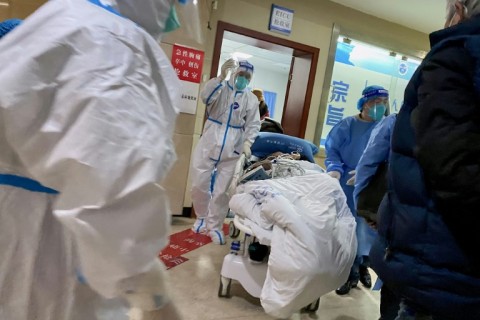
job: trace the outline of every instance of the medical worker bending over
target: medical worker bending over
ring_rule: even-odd
[[[353,195],[355,179],[355,169],[362,154],[367,145],[371,132],[378,122],[384,117],[388,104],[388,91],[380,86],[368,86],[363,90],[362,95],[357,104],[360,114],[350,117],[345,118],[334,127],[330,132],[327,138],[325,146],[326,150],[326,164],[328,174],[339,180],[343,190],[346,194],[348,206],[356,217],[356,211],[354,206]],[[343,295],[348,293],[352,287],[356,287],[359,280],[367,287],[371,287],[371,279],[368,270],[368,256],[370,249],[371,243],[375,234],[368,226],[363,218],[356,218],[357,224],[357,237],[358,243],[357,258],[354,263],[348,280],[343,286],[336,290],[337,294]]]
[[[373,129],[368,143],[357,165],[355,181],[354,198],[355,207],[360,210],[358,206],[359,195],[365,190],[370,183],[374,183],[374,179],[377,172],[381,165],[389,161],[389,157],[391,153],[391,139],[397,116],[396,114],[391,114],[379,122],[377,126]],[[399,309],[400,299],[391,288],[383,284],[380,294],[380,320],[392,320],[396,319]],[[387,190],[381,190],[378,187],[373,190],[380,193],[379,196],[385,195]],[[376,224],[373,220],[368,223],[376,229]],[[368,195],[376,197],[377,195],[372,194],[373,191],[368,191]],[[362,196],[367,197],[367,195]]]
[[[192,229],[198,233],[208,233],[214,243],[219,244],[225,244],[225,237],[222,230],[223,222],[229,210],[227,190],[235,169],[235,164],[243,151],[247,158],[251,156],[250,148],[260,129],[259,102],[257,98],[247,87],[253,76],[254,67],[246,61],[240,61],[237,69],[235,60],[231,59],[222,64],[220,76],[209,80],[201,94],[206,107],[207,119],[202,136],[194,152],[192,166],[192,199],[197,219]],[[230,70],[233,71],[229,81],[225,80]]]
[[[48,2],[0,41],[0,109],[0,320],[126,320],[129,306],[144,319],[180,319],[169,299],[164,268],[157,256],[168,240],[170,217],[168,202],[164,189],[158,185],[166,175],[175,159],[172,133],[176,115],[174,105],[180,84],[170,63],[155,39],[164,32],[173,1],[149,0],[118,0],[116,6],[109,6],[108,1],[66,0],[53,0]]]

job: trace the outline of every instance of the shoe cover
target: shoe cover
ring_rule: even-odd
[[[193,231],[196,233],[206,233],[206,223],[204,218],[199,218],[198,220],[197,218],[192,228],[192,232]]]
[[[209,233],[210,238],[211,238],[213,243],[216,244],[220,245],[224,245],[226,244],[224,232],[220,230],[211,230]]]

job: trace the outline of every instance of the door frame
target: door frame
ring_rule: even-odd
[[[218,21],[214,47],[210,77],[212,78],[217,76],[217,75],[221,53],[221,49],[225,31],[227,31],[277,45],[289,48],[293,50],[293,57],[297,56],[312,55],[310,70],[308,77],[308,82],[301,119],[300,128],[300,138],[304,138],[307,125],[309,112],[311,103],[320,49],[318,48],[299,43],[260,32],[235,25],[222,21]],[[289,93],[287,90],[285,104],[286,106]],[[275,46],[272,46],[269,50],[275,51]]]

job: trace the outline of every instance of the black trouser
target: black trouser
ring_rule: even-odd
[[[351,269],[348,280],[352,282],[358,283],[358,282],[360,278],[360,269],[362,269],[362,272],[370,267],[370,261],[369,256],[357,256]]]
[[[398,314],[400,306],[401,299],[397,297],[397,295],[386,286],[383,283],[380,293],[380,316],[381,314],[380,320],[395,320]]]

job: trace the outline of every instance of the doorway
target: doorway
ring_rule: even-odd
[[[286,134],[304,139],[319,54],[319,49],[309,46],[223,22],[219,20],[216,35],[211,72],[211,77],[217,76],[219,68],[225,59],[231,55],[240,53],[245,55],[245,52],[234,51],[240,48],[251,50],[248,54],[258,59],[270,60],[263,69],[277,69],[286,75],[283,82],[281,75],[275,83],[276,89],[268,92],[276,94],[274,102],[275,108],[273,114],[274,118],[280,120]],[[222,46],[224,55],[222,58]]]
[[[283,111],[292,58],[293,49],[290,53],[282,53],[260,48],[240,42],[228,39],[233,37],[230,31],[226,31],[223,40],[220,57],[218,75],[221,71],[221,65],[230,58],[237,60],[248,60],[255,68],[254,76],[249,85],[250,89],[261,89],[267,106],[269,111],[269,117],[280,123],[282,121]]]

